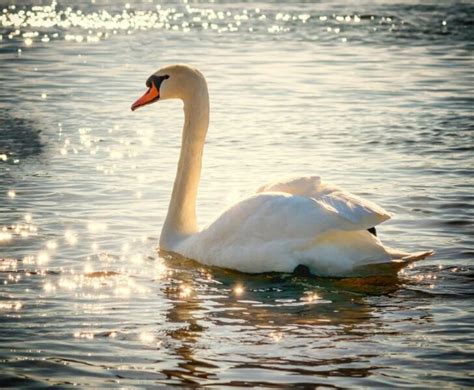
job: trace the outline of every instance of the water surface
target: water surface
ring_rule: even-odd
[[[57,385],[146,387],[164,385],[231,387],[246,386],[310,388],[320,384],[329,387],[469,387],[473,381],[472,312],[474,190],[473,186],[473,5],[468,2],[305,2],[288,4],[277,2],[110,2],[100,0],[73,2],[3,2],[0,15],[0,387]],[[147,77],[163,65],[177,62],[194,64],[207,76],[211,98],[211,117],[198,202],[199,223],[210,222],[217,212],[273,178],[312,173],[380,204],[396,215],[377,230],[385,243],[411,251],[435,248],[437,254],[392,278],[344,279],[303,278],[285,274],[247,275],[207,267],[156,251],[159,235],[166,213],[178,157],[183,116],[179,102],[161,102],[131,114],[129,105],[144,92]]]

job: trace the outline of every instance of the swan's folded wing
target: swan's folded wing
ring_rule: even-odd
[[[237,243],[247,243],[255,241],[263,242],[301,240],[313,240],[330,231],[347,231],[362,230],[366,227],[359,222],[354,222],[342,216],[340,212],[328,203],[318,199],[278,192],[265,192],[239,202],[224,212],[210,225],[201,231],[201,239],[228,243],[229,245]]]
[[[338,188],[338,187],[326,185],[327,188],[323,189],[320,198],[322,201],[336,209],[339,215],[347,220],[359,225],[366,229],[370,228],[390,219],[391,215],[384,209],[373,202],[364,199]]]
[[[316,176],[304,176],[271,183],[261,187],[257,192],[283,192],[315,199],[330,208],[342,218],[351,223],[354,228],[363,229],[367,229],[377,225],[392,217],[389,213],[381,207],[374,203],[352,194],[336,186],[323,183],[320,177]],[[357,230],[355,229],[342,229],[345,230]]]
[[[257,191],[257,193],[268,192],[282,192],[302,196],[313,197],[313,194],[317,194],[321,185],[321,178],[318,176],[302,176],[300,177],[293,177],[268,183],[260,187]]]

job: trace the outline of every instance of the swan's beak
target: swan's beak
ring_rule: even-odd
[[[133,111],[142,106],[144,106],[152,103],[158,100],[160,96],[159,91],[154,84],[153,82],[151,86],[146,93],[132,104],[131,109]]]

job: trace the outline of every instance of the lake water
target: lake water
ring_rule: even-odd
[[[215,1],[211,3],[118,2],[95,0],[47,2],[1,1],[0,19],[0,387],[12,386],[147,387],[166,385],[225,387],[384,387],[437,388],[473,386],[474,169],[473,72],[474,4],[465,1],[381,1],[296,3]],[[198,219],[204,225],[220,210],[273,178],[312,173],[376,202],[396,215],[377,229],[384,243],[411,251],[434,248],[436,255],[390,278],[346,279],[307,278],[284,274],[248,275],[205,267],[191,261],[158,253],[157,246],[171,191],[179,150],[183,113],[178,101],[162,102],[131,113],[130,104],[144,92],[147,76],[164,65],[178,62],[194,64],[207,76],[211,98],[211,119],[198,202]]]

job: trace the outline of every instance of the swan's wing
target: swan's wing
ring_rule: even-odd
[[[361,225],[359,221],[353,221],[345,218],[332,206],[326,202],[313,198],[279,192],[265,192],[240,201],[220,215],[214,222],[203,230],[204,236],[210,237],[214,240],[238,241],[255,240],[267,241],[296,239],[300,240],[313,239],[329,231],[351,231],[365,229],[365,225]]]
[[[268,192],[283,192],[295,195],[310,197],[314,194],[319,192],[319,189],[321,185],[321,178],[318,176],[304,176],[300,177],[294,177],[276,181],[271,182],[264,185],[260,187],[257,191],[257,193]]]
[[[336,186],[328,184],[322,182],[320,176],[304,176],[275,182],[264,185],[257,190],[258,193],[269,192],[282,192],[305,197],[312,198],[318,201],[323,202],[326,206],[331,208],[341,217],[355,225],[359,225],[363,229],[367,229],[377,225],[392,217],[389,213],[381,207],[374,203],[359,197],[344,190]]]

